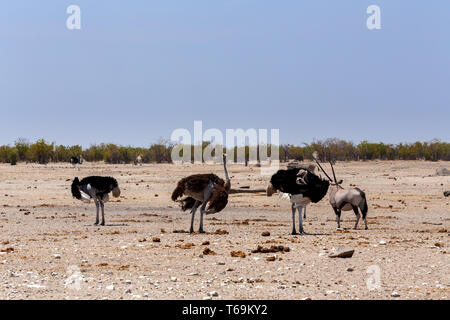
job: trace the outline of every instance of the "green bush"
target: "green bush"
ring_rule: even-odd
[[[13,150],[13,152],[12,150],[9,156],[9,161],[11,165],[16,165],[19,157],[19,154],[17,150]]]
[[[13,147],[6,145],[0,146],[0,163],[16,163],[20,161],[34,162],[44,164],[50,161],[57,162],[65,162],[70,161],[70,157],[82,155],[86,161],[101,161],[114,164],[124,163],[126,164],[133,163],[137,156],[140,154],[144,163],[170,163],[173,145],[167,140],[161,139],[147,148],[137,148],[129,146],[120,146],[113,144],[107,144],[93,145],[84,150],[80,145],[69,146],[55,145],[55,143],[47,143],[43,138],[31,144],[24,139],[18,139]],[[314,141],[310,144],[304,143],[300,145],[280,145],[279,150],[280,161],[311,159],[314,151],[318,151],[325,162],[330,159],[343,161],[354,160],[426,160],[431,161],[450,160],[450,144],[436,139],[428,142],[401,143],[396,145],[363,141],[356,145],[352,142],[334,138],[321,141]],[[234,150],[235,159],[238,150],[245,147],[236,147],[232,150],[223,150],[229,153]],[[250,149],[247,145],[243,151],[248,160]],[[194,146],[191,145],[191,162],[194,157]],[[270,156],[273,146],[268,144],[267,149]],[[202,151],[208,146],[210,142],[203,142]],[[261,160],[265,160],[265,155],[259,155]]]

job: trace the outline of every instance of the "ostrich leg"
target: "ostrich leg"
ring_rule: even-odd
[[[303,218],[306,219],[306,207],[305,205],[304,211]]]
[[[200,202],[198,201],[197,200],[194,204],[193,208],[191,210],[191,220],[190,233],[193,233],[194,231],[193,224],[194,226],[194,219],[196,211]]]
[[[212,194],[212,190],[214,186],[214,185],[211,181],[210,183],[204,192],[204,196],[203,198],[204,200],[202,205],[200,209],[200,220],[199,233],[205,233],[203,229],[203,217],[206,210],[205,210],[207,203],[210,199]]]
[[[295,226],[295,212],[296,210],[295,205],[296,204],[292,203],[292,233],[290,234],[295,235],[297,234]]]
[[[104,226],[105,224],[104,208],[104,202],[101,200],[99,200],[101,208],[102,214],[102,220],[101,225]]]
[[[94,198],[94,202],[96,206],[96,218],[95,225],[98,225],[99,223],[99,202],[98,200],[94,195],[93,200]]]
[[[201,207],[200,210],[200,218],[199,233],[205,233],[203,229],[203,217],[206,210],[205,209],[207,203],[205,202],[204,202]]]
[[[299,218],[299,232],[300,234],[304,234],[305,233],[303,228],[302,221],[302,212],[303,206],[301,205],[297,205],[297,207]]]

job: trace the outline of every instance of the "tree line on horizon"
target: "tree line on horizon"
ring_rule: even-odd
[[[117,145],[111,143],[96,144],[84,149],[80,145],[66,146],[48,142],[42,139],[32,143],[25,139],[19,139],[12,145],[0,145],[0,162],[14,165],[19,162],[46,164],[50,162],[70,162],[71,157],[77,157],[82,156],[85,161],[93,162],[102,161],[109,164],[126,164],[133,163],[140,155],[143,163],[172,163],[171,155],[174,145],[168,140],[161,139],[147,148]],[[380,142],[376,143],[365,141],[356,144],[352,142],[334,138],[297,145],[286,144],[279,147],[279,161],[286,162],[292,160],[299,160],[312,159],[313,151],[318,151],[323,161],[333,160],[344,161],[389,160],[426,160],[431,161],[450,160],[450,144],[436,139],[426,142],[387,144]],[[244,152],[247,160],[249,159],[250,146],[234,147],[235,162],[238,151]],[[194,148],[192,144],[191,149],[191,161],[193,161],[194,153]],[[204,150],[210,143],[204,142],[201,149]],[[272,147],[268,144],[268,156],[270,157]]]

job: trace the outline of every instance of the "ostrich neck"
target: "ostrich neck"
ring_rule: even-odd
[[[224,170],[226,183],[225,181],[225,188],[228,192],[230,189],[231,185],[227,169],[226,160],[225,158],[224,161]]]

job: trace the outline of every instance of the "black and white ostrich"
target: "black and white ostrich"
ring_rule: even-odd
[[[81,165],[83,162],[83,158],[81,154],[79,157],[73,156],[70,158],[70,161],[73,166],[78,168],[78,170],[80,169],[78,165]]]
[[[329,187],[329,181],[323,179],[318,176],[309,170],[304,168],[292,168],[294,169],[278,170],[271,178],[270,183],[267,189],[267,196],[270,196],[277,191],[287,194],[292,204],[292,234],[295,235],[297,234],[295,226],[295,211],[298,210],[299,222],[299,234],[305,234],[302,221],[302,211],[310,202],[317,203],[326,195]]]
[[[88,177],[84,178],[80,181],[77,176],[73,181],[71,188],[72,195],[79,200],[81,200],[89,203],[92,198],[96,206],[96,220],[95,225],[99,224],[99,209],[101,206],[102,214],[102,221],[101,225],[105,225],[104,208],[104,202],[107,202],[109,199],[109,193],[112,192],[113,196],[117,198],[120,196],[120,191],[117,180],[111,177],[93,176]]]
[[[182,211],[185,211],[191,208],[191,218],[190,233],[194,233],[194,219],[197,208],[201,205],[200,210],[200,218],[199,233],[204,233],[203,226],[203,214],[210,214],[219,212],[226,207],[231,186],[226,165],[226,156],[224,153],[223,158],[225,181],[216,175],[214,174],[197,174],[186,177],[180,180],[177,185],[172,194],[172,200],[180,202]],[[177,200],[184,195],[187,196],[181,200]],[[208,208],[205,207],[208,203]]]

